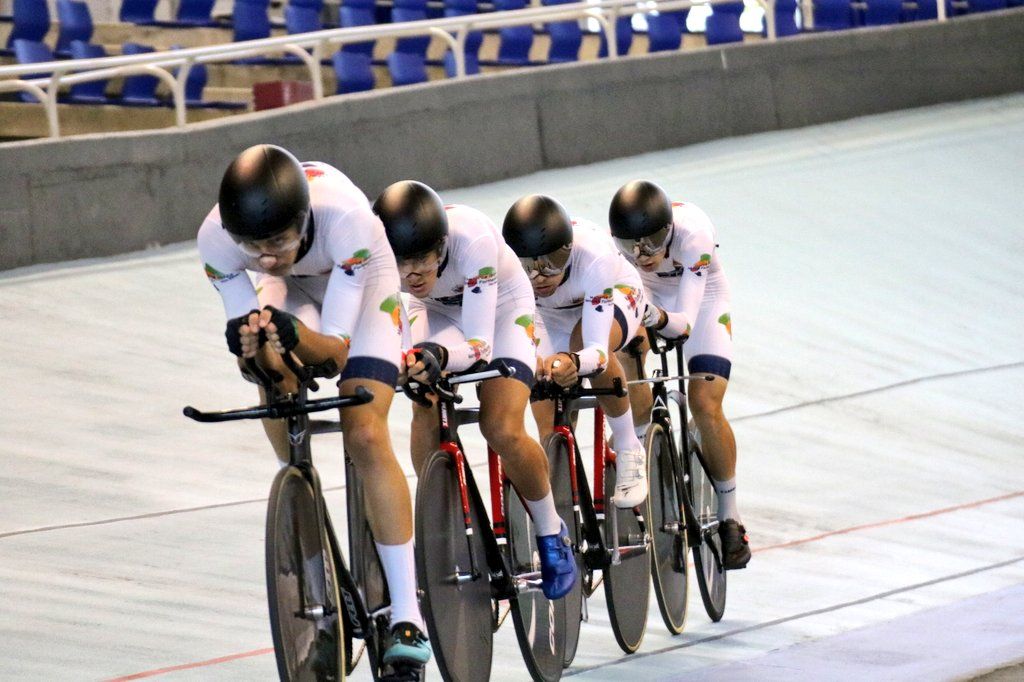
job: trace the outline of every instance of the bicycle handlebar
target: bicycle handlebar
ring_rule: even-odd
[[[564,398],[572,400],[584,397],[609,395],[619,397],[626,397],[628,394],[620,378],[614,378],[612,388],[585,388],[578,382],[569,388],[565,388],[552,381],[538,381],[534,386],[531,392],[531,400],[547,400],[559,398]]]
[[[442,400],[456,404],[463,402],[463,397],[457,394],[451,387],[461,384],[479,382],[499,377],[508,378],[516,375],[516,370],[503,361],[497,361],[492,369],[462,374],[454,374],[447,377],[441,377],[430,384],[424,384],[410,380],[400,387],[411,400],[425,406],[431,406],[431,401],[426,398],[426,393],[434,393]]]
[[[205,423],[264,418],[283,418],[323,411],[330,409],[347,407],[369,403],[374,399],[373,394],[363,386],[357,386],[354,394],[310,401],[300,404],[293,402],[278,402],[263,406],[216,412],[203,412],[191,406],[184,407],[183,414],[187,417],[199,422]]]

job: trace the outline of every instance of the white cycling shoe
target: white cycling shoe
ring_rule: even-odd
[[[616,454],[616,478],[614,498],[614,503],[617,508],[630,509],[643,503],[648,495],[648,482],[646,474],[646,452],[642,449],[633,449]]]

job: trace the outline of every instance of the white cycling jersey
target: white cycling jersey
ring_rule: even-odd
[[[668,245],[668,255],[652,273],[638,269],[649,298],[666,312],[668,320],[665,330],[667,336],[690,335],[684,348],[688,358],[709,355],[731,361],[732,353],[731,296],[728,282],[717,251],[717,229],[705,212],[692,203],[673,202],[673,223]],[[728,362],[723,374],[718,363],[692,371],[708,371],[728,377]],[[635,264],[633,253],[623,253],[627,260]]]
[[[198,247],[207,276],[222,298],[227,318],[232,319],[269,303],[294,314],[315,331],[341,338],[350,348],[350,365],[359,356],[386,361],[397,369],[400,360],[402,317],[398,271],[381,222],[372,211],[368,199],[341,171],[325,163],[305,162],[303,166],[309,186],[313,237],[308,249],[285,276],[270,275],[260,268],[258,259],[245,254],[222,226],[218,206],[212,209],[199,230]],[[255,286],[245,271],[257,273]],[[361,376],[377,379],[378,370]]]
[[[430,292],[418,301],[429,315],[446,317],[457,326],[464,338],[456,342],[450,334],[445,339],[449,355],[447,369],[461,372],[479,361],[490,362],[494,353],[497,338],[507,347],[511,342],[516,351],[511,359],[524,360],[532,372],[532,355],[533,299],[529,281],[513,251],[504,241],[492,221],[480,211],[464,205],[445,206],[448,223],[448,235],[438,278]],[[410,304],[410,319],[421,306]],[[406,344],[426,340],[415,335]],[[428,325],[435,330],[439,329],[439,319]],[[403,291],[408,290],[403,280]]]
[[[626,344],[639,328],[644,306],[643,286],[639,273],[619,252],[608,234],[589,221],[574,219],[572,247],[563,280],[549,297],[537,297],[537,311],[542,319],[544,333],[551,336],[551,348],[558,353],[568,351],[569,337],[573,328],[582,320],[583,349],[578,352],[580,374],[585,376],[604,370],[608,363],[609,339],[616,308],[622,312]]]

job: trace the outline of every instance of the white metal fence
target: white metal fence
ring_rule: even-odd
[[[171,93],[177,127],[186,125],[185,83],[193,65],[228,62],[245,58],[285,53],[296,56],[308,69],[315,100],[325,97],[321,76],[321,63],[333,50],[342,45],[386,38],[437,36],[447,44],[454,57],[456,79],[467,78],[464,48],[469,32],[557,21],[592,19],[597,21],[605,38],[610,59],[617,59],[616,19],[642,13],[673,11],[737,0],[601,0],[428,20],[334,29],[248,41],[154,53],[7,66],[0,66],[0,92],[23,91],[35,95],[44,106],[51,137],[59,137],[58,97],[61,87],[87,82],[141,74],[155,76],[167,85]],[[756,0],[764,8],[767,40],[776,40],[774,0]],[[945,19],[945,2],[937,2],[940,21]],[[42,72],[51,74],[40,78],[24,78]]]

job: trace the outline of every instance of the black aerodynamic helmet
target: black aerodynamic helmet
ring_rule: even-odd
[[[386,234],[396,258],[401,259],[414,258],[442,248],[448,234],[448,224],[445,208],[439,196],[428,186],[420,182],[407,180],[394,183],[386,188],[374,202],[373,209],[384,225]]]
[[[572,221],[562,205],[551,197],[543,195],[528,195],[517,200],[508,211],[503,222],[502,235],[506,242],[520,258],[533,258],[550,254],[557,250],[571,245],[573,240]]]
[[[613,237],[624,240],[638,240],[653,236],[661,230],[668,228],[673,223],[672,206],[667,194],[655,183],[643,180],[634,180],[621,187],[613,197],[609,211],[609,224]]]
[[[293,226],[304,229],[310,208],[309,187],[302,166],[292,154],[278,146],[263,144],[247,148],[230,163],[222,179],[219,194],[219,208],[223,227],[237,240],[259,240],[269,238]]]

